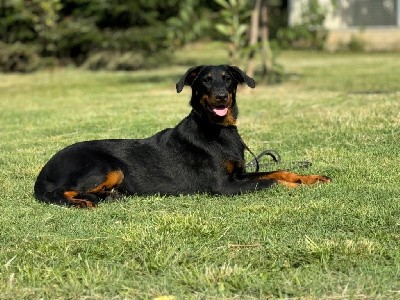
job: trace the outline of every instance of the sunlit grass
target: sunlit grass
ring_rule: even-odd
[[[197,298],[260,299],[269,297],[310,298],[397,298],[400,292],[399,192],[400,168],[399,148],[400,124],[400,56],[396,53],[372,54],[335,54],[300,52],[283,52],[279,59],[290,76],[282,85],[240,89],[238,96],[240,112],[239,129],[245,141],[254,152],[272,148],[278,150],[285,161],[308,159],[314,164],[307,172],[324,174],[333,177],[333,184],[288,190],[282,187],[237,197],[215,197],[204,195],[173,197],[127,197],[113,203],[104,203],[94,210],[67,209],[36,202],[32,195],[33,184],[42,165],[60,148],[80,140],[110,138],[143,138],[179,122],[189,111],[190,88],[186,87],[181,94],[176,94],[175,84],[191,63],[204,63],[208,53],[218,50],[211,63],[223,61],[222,52],[214,46],[196,46],[181,56],[181,66],[130,73],[89,72],[71,69],[49,71],[26,75],[0,75],[0,209],[0,299],[62,299],[96,299],[153,298],[164,295],[172,295],[179,299]]]

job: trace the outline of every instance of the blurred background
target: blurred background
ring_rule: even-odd
[[[29,72],[45,68],[75,66],[93,70],[136,70],[174,64],[181,50],[194,43],[219,42],[226,50],[226,63],[234,64],[246,69],[250,76],[257,71],[261,77],[278,81],[282,68],[275,59],[282,49],[309,49],[320,51],[398,51],[400,47],[400,0],[213,0],[17,0],[0,0],[0,72]]]

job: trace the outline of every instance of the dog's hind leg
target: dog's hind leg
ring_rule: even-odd
[[[75,191],[65,191],[63,194],[69,205],[75,206],[81,208],[92,208],[98,205],[97,204],[97,203],[100,199],[93,194],[82,194]]]
[[[38,199],[46,203],[58,205],[73,206],[85,208],[95,207],[97,203],[100,199],[96,195],[92,194],[86,194],[77,192],[77,191],[64,188],[59,188],[49,191],[39,190],[36,186],[35,194]]]
[[[116,194],[118,194],[115,189],[121,184],[124,179],[124,173],[120,170],[115,170],[117,171],[112,171],[107,174],[105,180],[98,185],[88,190],[82,191],[75,191],[73,190],[64,192],[64,196],[72,205],[77,206],[83,208],[91,208],[96,206],[97,202],[101,199],[112,198]]]
[[[36,184],[35,189],[35,194],[37,198],[45,202],[61,205],[74,206],[82,208],[90,208],[95,207],[100,200],[111,198],[119,194],[117,189],[124,179],[124,174],[121,170],[111,171],[104,175],[97,174],[92,176],[88,175],[77,180],[77,185],[66,187],[59,187],[49,190],[48,183],[44,185],[41,181]],[[94,182],[102,181],[99,184]]]

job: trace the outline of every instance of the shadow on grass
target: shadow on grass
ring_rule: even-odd
[[[118,84],[124,85],[139,84],[154,84],[171,85],[175,86],[175,85],[185,73],[187,68],[183,66],[180,71],[175,65],[171,70],[164,68],[147,70],[143,70],[135,72],[128,72],[121,76],[117,76],[109,79]]]
[[[148,83],[161,83],[165,84],[174,83],[174,84],[179,80],[181,75],[177,75],[179,73],[172,75],[159,75],[139,76],[128,76],[120,78],[119,77],[117,81],[122,84],[128,84],[141,83],[139,84]]]
[[[393,94],[399,91],[397,90],[353,90],[355,91],[351,91],[350,94],[359,95],[384,95]]]

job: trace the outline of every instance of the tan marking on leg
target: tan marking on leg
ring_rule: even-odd
[[[324,176],[316,175],[300,175],[298,174],[285,171],[276,171],[278,172],[273,172],[267,175],[264,175],[259,178],[262,179],[276,179],[274,180],[285,182],[299,184],[312,184],[320,182],[325,183],[327,183],[333,181],[329,178]]]
[[[79,193],[75,191],[65,191],[64,194],[65,197],[69,199],[72,198],[73,198]]]
[[[93,202],[88,200],[75,198],[78,194],[78,192],[74,191],[65,191],[64,194],[65,198],[72,204],[78,207],[83,208],[92,208],[96,206]]]
[[[295,188],[299,187],[299,184],[295,183],[287,182],[288,181],[277,180],[278,184],[280,184],[290,188]]]
[[[116,170],[118,171],[113,171],[108,173],[106,178],[104,182],[103,182],[88,192],[91,193],[98,193],[105,190],[110,190],[114,187],[117,186],[123,182],[124,176],[123,172],[120,170]]]

